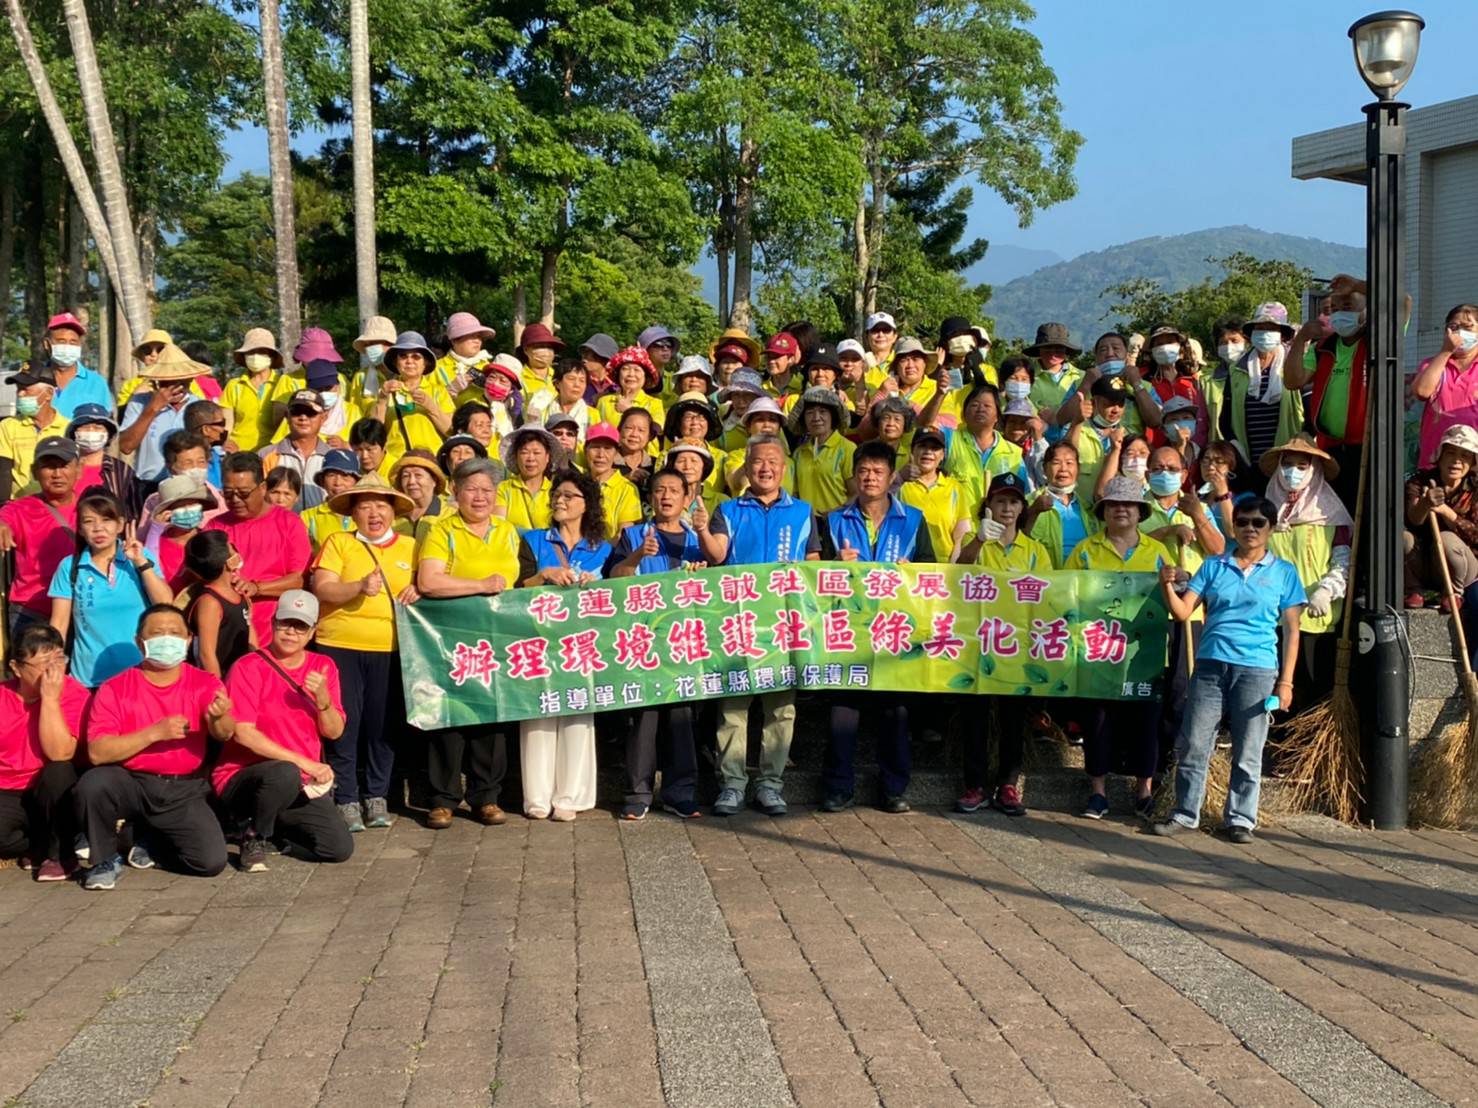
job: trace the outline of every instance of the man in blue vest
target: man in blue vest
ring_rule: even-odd
[[[747,442],[744,468],[749,482],[747,493],[720,504],[705,525],[698,528],[699,541],[709,565],[762,566],[819,558],[819,543],[811,505],[789,495],[782,489],[788,457],[783,442],[773,435],[757,435]],[[766,815],[780,816],[788,810],[782,795],[784,770],[793,736],[795,712],[794,690],[726,698],[719,704],[720,720],[717,730],[720,793],[711,811],[718,816],[736,815],[743,807],[748,780],[746,768],[749,708],[757,699],[763,713],[760,766],[752,803]]]
[[[900,565],[937,560],[921,510],[903,504],[891,491],[896,461],[896,449],[875,439],[860,446],[855,454],[853,472],[858,492],[850,502],[819,520],[822,560]],[[874,698],[863,695],[834,701],[831,711],[831,731],[824,760],[822,811],[839,813],[854,804],[855,776],[854,762],[862,708],[866,705],[880,710],[882,719],[877,740],[879,808],[898,815],[911,810],[905,797],[911,773],[911,759],[908,711],[902,696],[888,693]]]

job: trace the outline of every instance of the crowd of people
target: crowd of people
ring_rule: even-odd
[[[860,337],[829,343],[804,320],[759,340],[731,328],[700,354],[656,324],[625,345],[596,333],[574,347],[537,322],[499,354],[494,329],[459,311],[433,343],[378,316],[365,325],[347,362],[328,332],[309,327],[289,354],[261,327],[246,333],[222,376],[199,348],[151,330],[133,352],[138,372],[117,391],[81,361],[86,323],[68,312],[50,320],[45,357],[14,372],[16,414],[0,422],[0,551],[8,555],[7,681],[0,685],[0,854],[21,857],[38,878],[112,889],[126,866],[217,874],[235,842],[242,871],[262,871],[275,851],[326,863],[349,858],[356,834],[391,824],[395,782],[413,767],[429,784],[427,826],[449,828],[463,806],[481,824],[501,825],[511,741],[524,817],[565,821],[596,805],[597,749],[624,750],[624,819],[642,820],[652,807],[693,819],[707,747],[718,778],[711,814],[781,813],[797,703],[790,689],[650,709],[418,732],[405,723],[395,609],[431,598],[493,596],[512,588],[579,588],[596,579],[803,560],[971,564],[1002,571],[1107,570],[1157,574],[1172,617],[1162,695],[1152,700],[1041,702],[1006,695],[956,713],[964,742],[959,810],[1024,815],[1022,755],[1030,736],[1058,728],[1084,747],[1088,819],[1108,815],[1108,774],[1135,779],[1134,811],[1162,835],[1198,825],[1211,745],[1224,726],[1235,748],[1224,830],[1238,843],[1252,837],[1270,712],[1297,708],[1326,691],[1348,575],[1366,391],[1363,288],[1341,278],[1324,313],[1296,328],[1280,302],[1218,323],[1206,358],[1197,339],[1166,323],[1144,337],[1107,332],[1083,348],[1061,323],[1045,323],[1021,354],[993,361],[987,330],[955,317],[924,343],[877,311]],[[1422,605],[1445,565],[1478,610],[1478,306],[1450,312],[1442,350],[1420,368],[1411,389],[1423,404],[1419,465],[1407,486],[1409,605]],[[956,697],[875,693],[834,697],[825,742],[822,810],[841,811],[855,803],[855,751],[864,713],[878,721],[879,807],[906,813],[912,749],[949,728]],[[1152,789],[1174,757],[1174,813],[1154,823]],[[759,767],[752,784],[747,762],[751,713],[758,715]]]

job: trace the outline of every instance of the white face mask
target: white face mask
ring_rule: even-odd
[[[69,367],[77,364],[81,356],[81,346],[74,344],[53,344],[51,351],[51,358],[54,363],[60,366]]]
[[[947,345],[947,350],[950,355],[959,356],[966,355],[976,347],[975,339],[969,335],[958,335],[951,338]]]
[[[1120,467],[1123,473],[1132,477],[1143,478],[1147,470],[1148,458],[1131,458],[1123,461]]]
[[[1362,328],[1360,313],[1351,311],[1340,311],[1330,314],[1330,324],[1334,331],[1342,338],[1349,338],[1355,336]]]
[[[1282,345],[1283,341],[1281,333],[1273,330],[1258,330],[1253,333],[1252,338],[1253,345],[1261,352],[1268,352],[1276,349]]]
[[[1176,344],[1154,346],[1151,351],[1152,358],[1158,365],[1165,366],[1175,365],[1180,356],[1180,346]]]
[[[249,353],[243,356],[244,367],[252,374],[258,373],[271,368],[272,360],[270,355],[262,353]]]
[[[325,410],[331,410],[337,405],[339,398],[337,391],[320,391],[320,396],[324,404]]]
[[[387,347],[383,344],[376,343],[366,345],[364,352],[366,360],[370,366],[379,366],[383,361]]]
[[[95,453],[102,450],[106,447],[109,436],[107,431],[78,431],[73,438],[83,453]]]
[[[189,477],[203,485],[206,481],[208,470],[205,468],[192,468],[184,471],[181,475]]]
[[[1236,364],[1246,352],[1248,348],[1246,343],[1224,343],[1217,348],[1218,356],[1228,364]]]

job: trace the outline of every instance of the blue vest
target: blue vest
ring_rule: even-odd
[[[601,578],[611,551],[610,543],[593,544],[588,540],[582,539],[572,551],[568,549],[559,533],[552,529],[530,530],[521,532],[535,559],[540,570],[567,566],[575,571],[591,574],[597,578]],[[564,561],[560,557],[560,553],[564,554]]]
[[[827,518],[832,541],[838,552],[847,544],[858,551],[858,560],[867,562],[896,563],[904,559],[913,559],[923,515],[919,509],[902,504],[896,496],[890,496],[889,508],[878,529],[875,543],[870,537],[866,518],[855,500],[829,514]]]
[[[696,531],[686,523],[682,523],[685,543],[677,565],[671,563],[665,543],[667,533],[658,533],[659,552],[651,556],[643,557],[637,566],[637,575],[645,575],[669,572],[681,568],[681,563],[705,561],[705,557],[700,546]],[[627,544],[632,551],[639,549],[648,535],[655,527],[654,523],[645,522],[627,526],[623,532]]]
[[[800,561],[805,559],[813,529],[813,512],[811,506],[782,490],[777,499],[767,508],[750,494],[721,503],[717,510],[728,526],[730,542],[725,564],[729,565]]]

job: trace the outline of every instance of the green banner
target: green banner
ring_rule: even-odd
[[[791,689],[1018,695],[1112,699],[1157,697],[1165,670],[1168,617],[1154,575],[1101,572],[1022,573],[982,571],[978,567],[805,562],[791,565],[739,566],[595,582],[582,588],[517,589],[498,596],[423,601],[397,608],[401,666],[409,723],[425,729],[650,706],[689,700]]]

